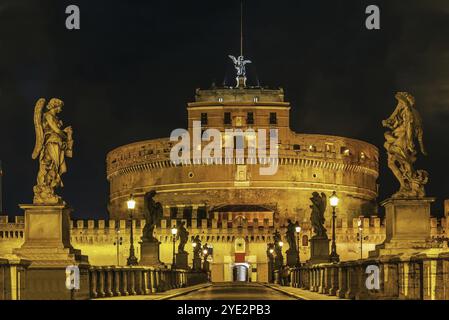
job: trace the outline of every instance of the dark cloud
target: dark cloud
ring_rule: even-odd
[[[68,162],[69,171],[65,177],[64,197],[75,207],[77,216],[105,217],[108,194],[108,186],[105,175],[105,154],[114,147],[138,140],[168,136],[172,129],[186,126],[186,103],[193,100],[195,87],[208,87],[214,80],[218,85],[232,78],[232,69],[226,55],[239,53],[239,1],[92,1],[84,0],[76,1],[81,10],[81,31],[67,31],[64,26],[66,7],[74,1],[0,1],[0,155],[5,171],[4,192],[7,211],[12,214],[18,213],[17,203],[30,202],[37,167],[29,157],[34,143],[32,116],[35,99],[42,97],[61,97],[65,102],[64,121],[74,126],[76,143],[74,158]],[[363,139],[378,146],[382,153],[380,199],[388,196],[397,186],[392,174],[386,169],[383,154],[383,131],[379,122],[388,116],[395,107],[394,91],[407,90],[416,95],[418,108],[423,115],[429,157],[421,159],[417,165],[429,169],[432,178],[427,192],[441,200],[449,195],[449,181],[446,177],[448,135],[446,124],[449,119],[449,18],[449,1],[397,0],[381,1],[347,0],[282,1],[246,0],[245,54],[255,63],[249,69],[253,83],[260,81],[261,85],[284,86],[287,98],[292,104],[291,126],[298,132],[333,134]],[[380,31],[368,31],[364,28],[365,8],[371,4],[379,4],[382,16]],[[441,210],[441,201],[436,209]]]

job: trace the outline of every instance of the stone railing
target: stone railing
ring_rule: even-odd
[[[178,288],[186,287],[208,282],[208,277],[207,273],[198,271],[162,269],[149,267],[117,267],[113,266],[109,267],[102,267],[92,266],[89,270],[89,290],[91,299],[106,297],[137,295],[146,295]]]
[[[20,300],[22,296],[23,291],[25,287],[25,271],[31,262],[26,260],[20,259],[16,259],[0,258],[0,300]]]
[[[280,284],[300,288],[327,295],[337,296],[341,298],[366,300],[385,299],[430,300],[449,300],[449,252],[434,257],[430,257],[421,255],[404,258],[396,257],[383,258],[372,260],[349,261],[336,264],[321,264],[291,269],[287,280],[275,272],[275,281]]]

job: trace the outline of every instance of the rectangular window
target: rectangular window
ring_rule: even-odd
[[[207,113],[201,113],[201,125],[207,125],[208,123],[208,117]]]
[[[272,125],[277,124],[277,114],[275,112],[271,112],[270,115],[270,120],[269,118],[270,122],[268,122]]]
[[[300,151],[301,148],[300,145],[296,144],[293,145],[293,150],[296,151]]]
[[[248,112],[247,115],[247,124],[250,125],[254,124],[254,116],[253,112]]]
[[[341,147],[340,151],[342,155],[343,154],[345,156],[350,156],[350,150],[346,147]]]
[[[176,219],[177,215],[178,209],[177,207],[170,207],[170,216],[172,219]]]
[[[231,113],[229,112],[225,112],[224,115],[224,124],[226,125],[230,125],[232,124],[231,117]]]

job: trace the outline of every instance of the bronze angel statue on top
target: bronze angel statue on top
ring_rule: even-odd
[[[252,63],[251,60],[245,60],[243,56],[236,57],[232,55],[228,55],[229,58],[233,61],[235,69],[236,69],[237,73],[237,77],[245,77],[246,75],[246,64],[248,64]]]
[[[55,189],[64,186],[61,177],[67,170],[65,157],[72,157],[73,140],[72,137],[72,129],[70,126],[63,128],[63,122],[58,118],[58,114],[62,111],[64,104],[60,99],[52,98],[45,107],[46,100],[42,98],[37,101],[34,111],[34,121],[36,137],[35,146],[32,155],[32,159],[38,159],[39,163],[39,169],[37,177],[37,184],[33,187],[34,195],[33,203],[38,204],[65,204],[61,197],[55,194]]]
[[[423,141],[423,131],[421,118],[415,106],[415,100],[413,96],[406,92],[398,92],[395,97],[398,103],[394,112],[388,119],[382,121],[382,125],[390,130],[385,133],[385,141],[384,146],[387,151],[388,159],[388,165],[391,170],[400,183],[400,190],[391,197],[396,198],[420,198],[425,196],[424,186],[428,181],[428,173],[424,170],[416,170],[412,167],[417,158],[418,152],[414,141],[417,141],[422,154],[427,156]]]

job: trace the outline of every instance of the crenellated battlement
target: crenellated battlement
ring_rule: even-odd
[[[272,241],[272,234],[278,229],[284,237],[286,230],[285,223],[275,219],[271,224],[268,219],[261,221],[254,219],[252,221],[244,220],[240,222],[234,221],[220,221],[216,219],[162,219],[156,231],[157,238],[163,243],[172,242],[171,228],[185,222],[191,237],[199,235],[203,242],[233,242],[236,237],[243,237],[249,242],[263,242],[267,243]],[[130,222],[126,220],[72,220],[70,225],[71,239],[74,243],[83,243],[90,244],[112,242],[120,235],[125,243],[129,240]],[[0,216],[0,240],[23,239],[25,225],[23,216],[16,216],[14,222],[9,222],[7,216]],[[378,217],[373,216],[368,218],[363,218],[363,235],[367,237],[366,242],[379,243],[385,239],[385,223]],[[337,219],[336,232],[338,242],[357,242],[358,226],[358,218],[349,223],[343,219]],[[439,219],[435,218],[430,219],[431,234],[433,238],[445,238],[449,233],[449,225],[447,217]],[[300,236],[303,242],[307,241],[312,235],[310,221],[300,222],[301,228]],[[145,224],[145,220],[133,220],[133,227],[136,235],[140,235]],[[325,227],[330,231],[331,227],[330,221],[326,221]]]

